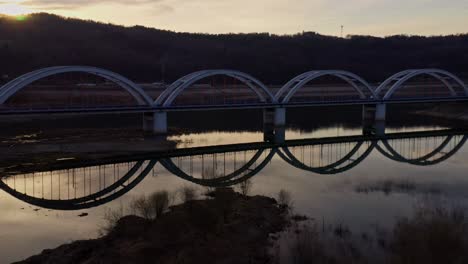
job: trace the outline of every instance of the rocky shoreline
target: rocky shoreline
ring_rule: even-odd
[[[271,234],[284,230],[288,223],[287,216],[287,207],[279,205],[274,199],[262,196],[255,196],[251,197],[236,193],[231,189],[218,189],[212,193],[211,198],[204,200],[194,200],[170,208],[167,213],[154,220],[150,220],[136,216],[126,216],[120,219],[107,235],[93,240],[78,241],[50,250],[45,250],[40,254],[27,259],[18,263],[131,263],[254,263],[269,263],[272,257],[268,252],[271,245]]]

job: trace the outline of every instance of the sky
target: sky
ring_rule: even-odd
[[[314,31],[322,34],[340,36],[342,24],[344,28],[344,35],[368,35],[383,36],[399,34],[434,35],[442,35],[468,32],[468,0],[0,0],[0,13],[15,15],[23,13],[46,12],[65,16],[111,23],[128,26],[139,25],[182,32],[225,33],[252,32],[268,32],[276,34],[292,34],[304,31]]]

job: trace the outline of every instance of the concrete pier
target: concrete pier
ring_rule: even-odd
[[[286,125],[286,109],[284,108],[269,108],[263,110],[263,121],[265,126],[281,127]]]
[[[375,121],[374,128],[374,134],[378,136],[385,136],[386,132],[386,126],[385,121]]]
[[[372,134],[381,136],[385,134],[386,107],[386,104],[376,104],[374,105],[363,105],[362,112],[362,126],[364,135],[370,135]]]
[[[284,127],[286,124],[286,109],[284,108],[275,108],[274,117],[274,125],[277,127]]]
[[[276,127],[276,128],[265,130],[264,131],[264,140],[265,142],[276,143],[284,143],[285,141],[285,127]]]
[[[269,108],[263,110],[263,116],[264,140],[268,142],[281,143],[285,141],[285,135],[286,113],[286,108]]]
[[[143,128],[145,132],[147,132],[155,134],[161,134],[159,135],[166,134],[168,131],[167,118],[167,113],[162,111],[158,111],[160,112],[150,112],[144,113],[143,118]]]
[[[386,119],[386,104],[376,104],[374,105],[363,105],[362,118],[363,121],[385,121]]]
[[[375,110],[375,120],[378,121],[385,121],[386,119],[386,104],[377,104]]]

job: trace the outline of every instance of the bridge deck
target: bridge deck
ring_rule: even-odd
[[[222,110],[251,109],[282,108],[331,106],[367,105],[380,104],[404,104],[427,103],[456,102],[461,102],[468,101],[468,97],[464,96],[462,97],[449,97],[427,98],[411,98],[384,100],[361,100],[339,101],[305,102],[293,102],[285,104],[275,103],[261,103],[229,105],[195,105],[162,107],[136,106],[118,106],[94,107],[46,108],[0,108],[0,115],[6,116],[25,115],[60,114],[95,114],[118,113],[138,113],[164,111],[168,112],[181,111],[199,111]]]

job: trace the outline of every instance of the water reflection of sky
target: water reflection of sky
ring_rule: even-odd
[[[178,143],[177,147],[180,148],[206,146],[222,144],[235,144],[253,142],[258,142],[263,140],[263,132],[226,132],[220,131],[218,132],[211,132],[199,134],[185,134],[168,137],[168,140],[174,141]],[[342,126],[333,126],[329,127],[316,129],[312,131],[308,130],[292,129],[292,128],[286,130],[285,136],[287,140],[310,138],[315,138],[332,137],[345,136],[362,135],[362,127],[353,128],[349,128]],[[409,132],[413,132],[431,130],[439,130],[446,129],[449,127],[439,126],[430,126],[432,127],[424,126],[407,126],[409,127],[386,128],[386,133]]]
[[[359,193],[355,191],[357,186],[374,184],[384,181],[407,181],[413,183],[418,190],[424,190],[428,187],[436,187],[441,191],[436,196],[461,205],[466,201],[466,193],[468,186],[467,168],[468,146],[464,146],[448,160],[434,166],[420,167],[390,160],[375,150],[362,162],[352,169],[339,174],[329,175],[321,175],[294,168],[277,156],[259,173],[252,180],[251,194],[274,196],[282,189],[290,191],[293,197],[295,210],[299,213],[307,215],[319,221],[325,220],[326,223],[342,223],[350,226],[353,231],[358,232],[367,231],[377,224],[384,227],[389,227],[397,217],[411,214],[414,204],[427,196],[424,192],[395,192],[387,195],[381,192]],[[0,190],[0,209],[2,213],[0,220],[0,263],[18,260],[40,252],[44,249],[56,247],[61,244],[81,239],[95,238],[98,234],[99,227],[104,224],[103,218],[107,208],[118,208],[129,203],[136,196],[162,190],[167,190],[173,193],[185,186],[196,186],[201,194],[206,189],[173,176],[158,163],[150,174],[138,185],[124,196],[101,207],[77,211],[54,211],[33,207],[16,199]],[[184,135],[170,138],[179,142],[179,147],[189,147],[222,144],[242,143],[263,140],[263,134],[251,132],[239,133],[218,132],[194,135]],[[362,133],[360,129],[346,129],[342,127],[330,127],[311,132],[287,131],[287,138],[292,139],[298,138],[353,135]],[[84,212],[89,213],[87,217],[77,217]],[[394,129],[399,132],[414,129]],[[201,164],[195,164],[194,168],[199,168]]]

